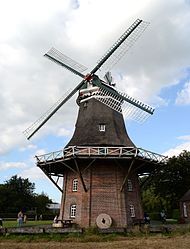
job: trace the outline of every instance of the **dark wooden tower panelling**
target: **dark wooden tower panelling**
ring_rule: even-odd
[[[125,126],[122,114],[110,108],[104,104],[93,98],[88,101],[81,103],[75,129],[74,134],[67,146],[113,146],[136,147],[130,139],[125,128]]]

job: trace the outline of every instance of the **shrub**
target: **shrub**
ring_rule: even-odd
[[[178,209],[173,209],[172,212],[172,217],[173,219],[177,219],[177,221],[180,217],[180,210]]]

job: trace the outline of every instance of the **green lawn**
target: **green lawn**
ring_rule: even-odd
[[[52,223],[52,221],[51,220],[33,221],[34,220],[30,221],[31,220],[27,221],[24,225],[23,223],[23,226],[29,226],[44,225],[51,225]],[[3,227],[9,228],[10,227],[17,227],[17,221],[16,218],[14,222],[14,220],[8,221],[4,220],[3,223]]]

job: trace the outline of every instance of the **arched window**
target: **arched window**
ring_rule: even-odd
[[[70,216],[71,218],[75,218],[76,216],[76,204],[72,204],[70,207]]]
[[[135,217],[135,210],[134,205],[130,205],[130,215],[131,217]]]
[[[127,182],[127,187],[128,191],[133,191],[133,189],[132,182],[129,178]]]
[[[187,207],[185,201],[183,204],[183,211],[184,217],[188,217],[187,211]]]
[[[73,179],[72,187],[72,191],[75,192],[77,192],[78,188],[78,179],[74,178],[76,179]]]

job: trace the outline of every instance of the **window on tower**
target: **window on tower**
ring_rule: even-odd
[[[79,191],[78,190],[78,179],[74,178],[76,179],[73,179],[72,187],[72,191],[75,192]]]
[[[105,132],[106,126],[105,124],[99,124],[99,131],[101,132]]]
[[[72,204],[70,208],[70,216],[71,218],[75,218],[76,216],[76,205],[74,204]]]
[[[130,205],[130,215],[131,217],[135,217],[135,210],[134,205]]]
[[[132,182],[129,178],[127,182],[127,188],[129,192],[130,190],[130,193],[133,189]]]

